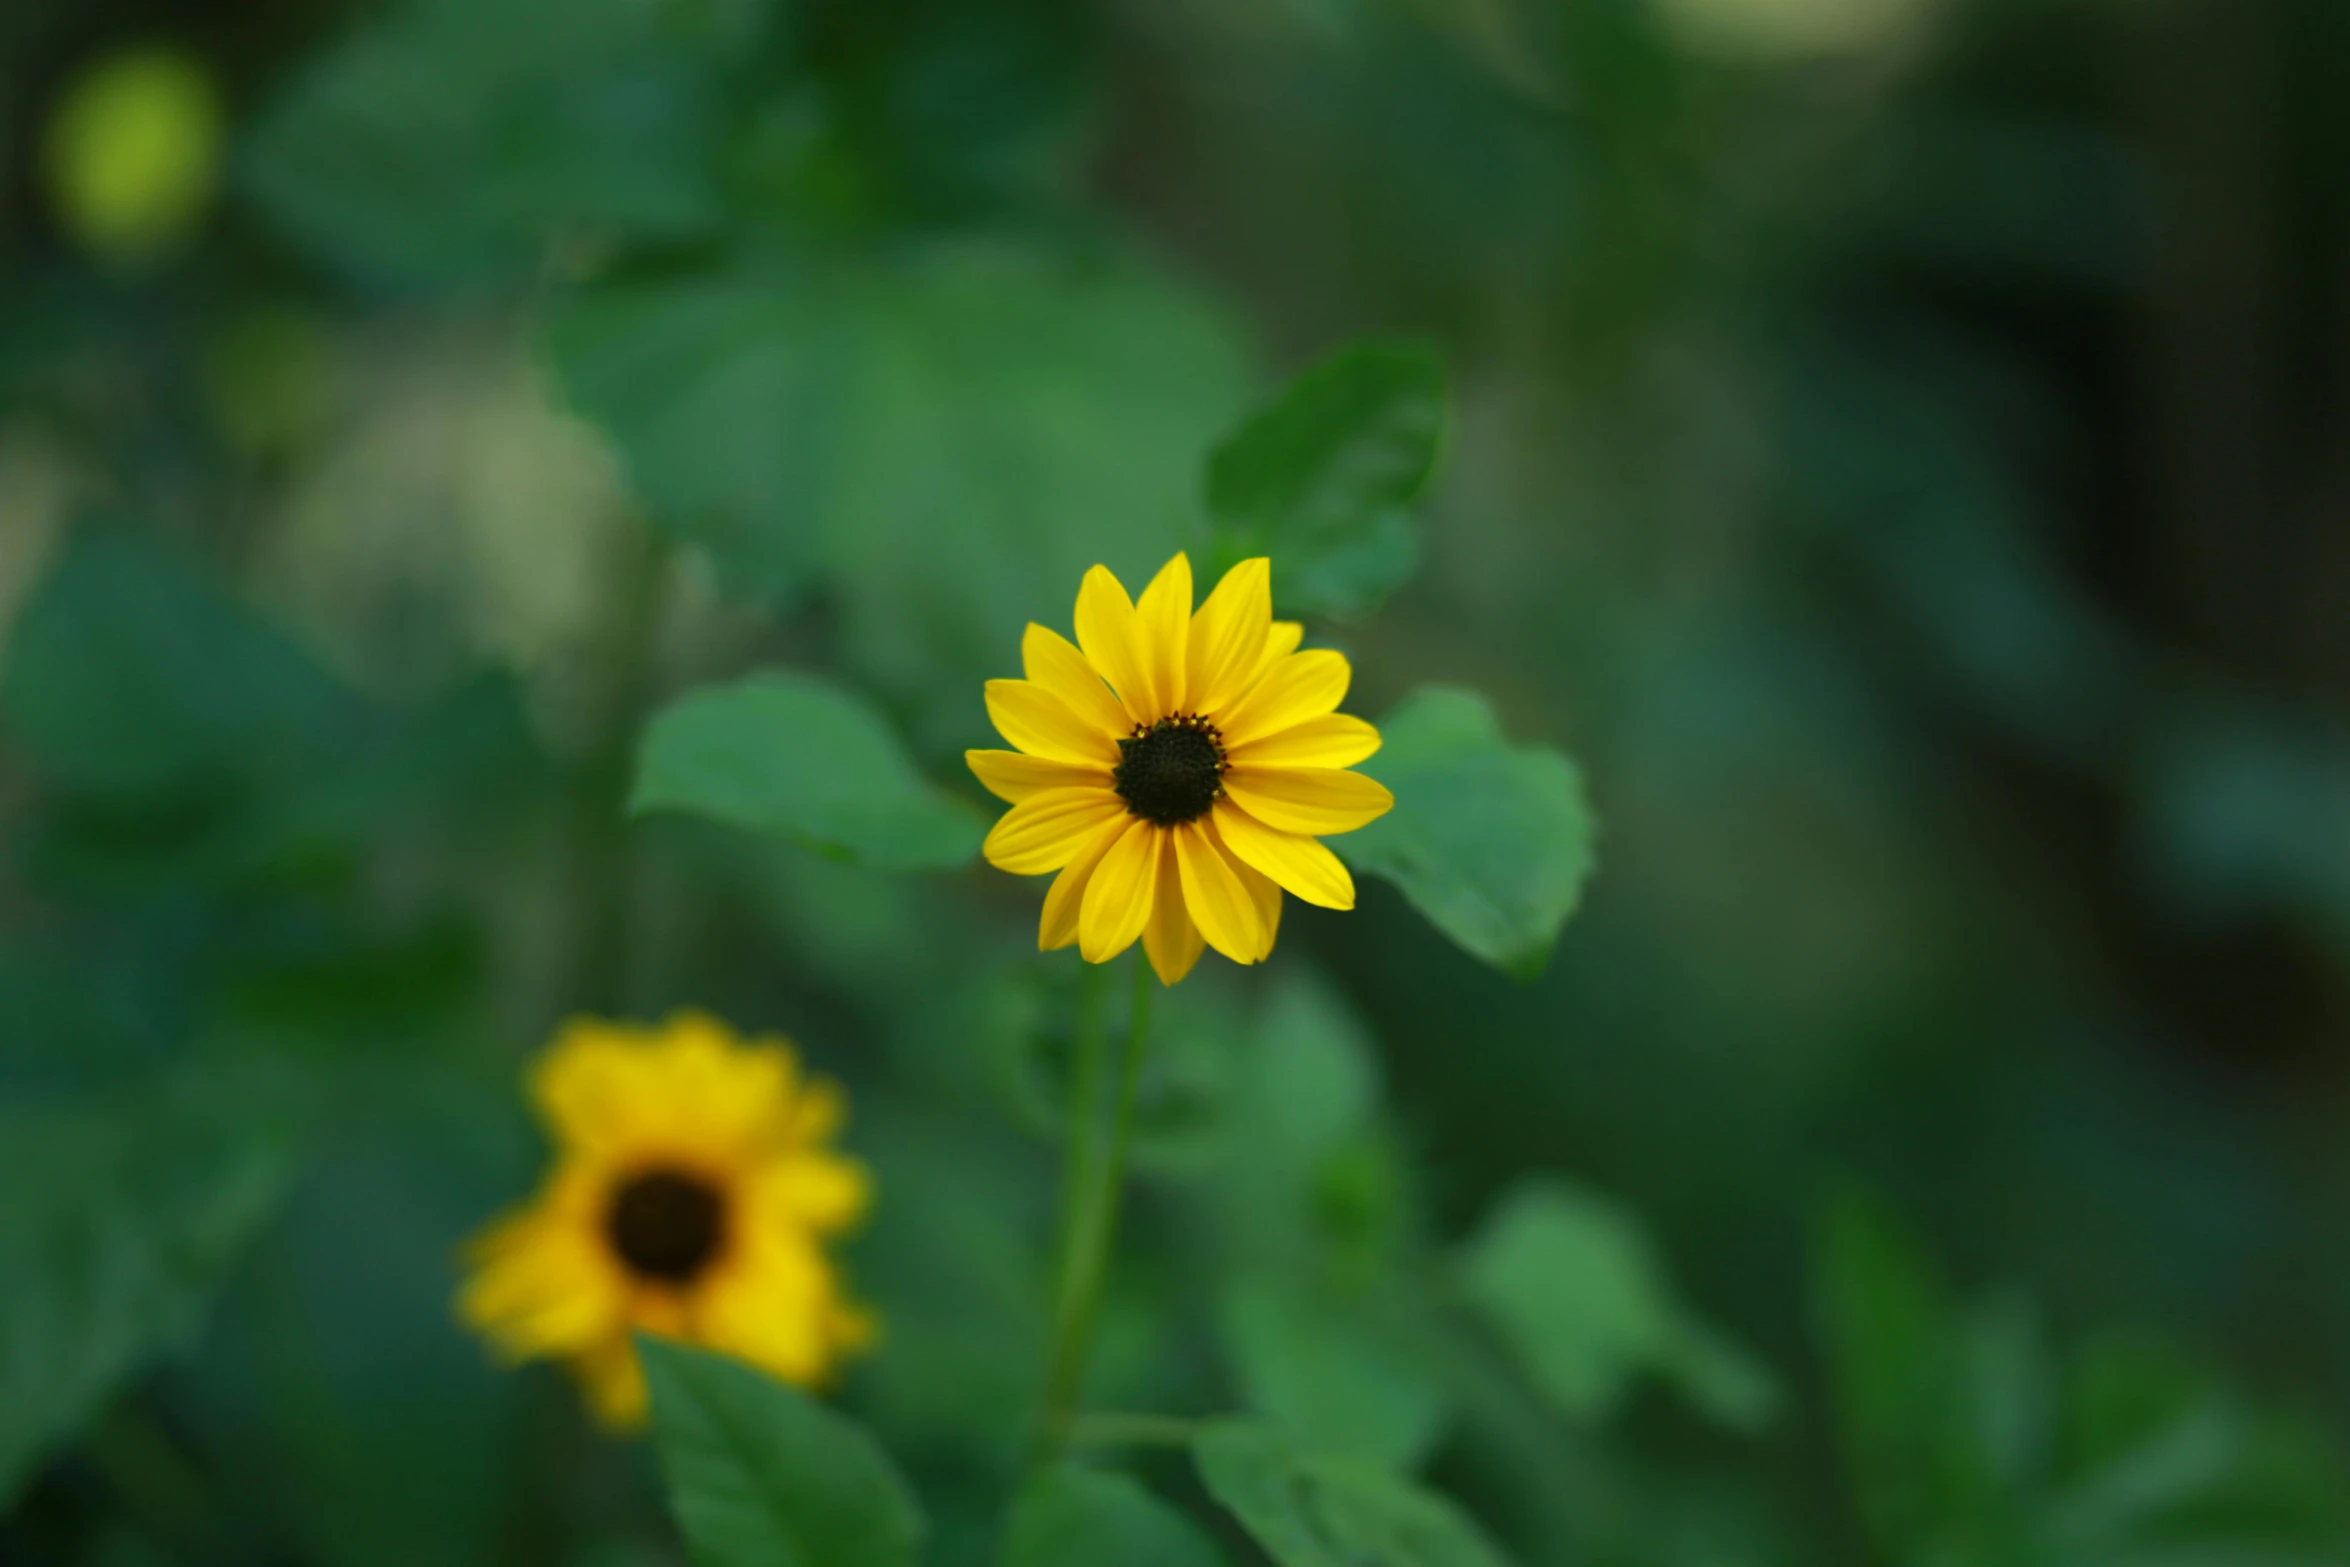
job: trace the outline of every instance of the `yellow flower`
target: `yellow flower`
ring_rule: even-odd
[[[630,1335],[640,1330],[727,1351],[798,1385],[818,1384],[874,1335],[870,1317],[852,1302],[822,1243],[862,1218],[871,1196],[865,1169],[828,1147],[846,1115],[845,1097],[836,1084],[803,1076],[790,1045],[778,1038],[739,1043],[727,1025],[705,1014],[681,1011],[657,1029],[580,1018],[565,1027],[531,1073],[531,1097],[557,1148],[556,1161],[533,1200],[490,1226],[469,1244],[471,1271],[458,1296],[459,1314],[507,1359],[562,1358],[579,1377],[599,1418],[617,1429],[642,1423],[646,1386]]]
[[[1194,614],[1190,562],[1178,553],[1134,603],[1113,573],[1098,565],[1085,576],[1075,607],[1076,644],[1032,623],[1022,643],[1026,680],[990,680],[986,697],[993,724],[1018,750],[970,750],[966,759],[982,784],[1014,807],[992,829],[984,849],[990,864],[1017,874],[1059,873],[1045,899],[1038,945],[1049,952],[1076,943],[1088,962],[1108,962],[1140,938],[1161,981],[1171,986],[1191,970],[1205,943],[1243,965],[1266,958],[1276,941],[1283,890],[1324,908],[1352,908],[1352,877],[1318,837],[1358,829],[1392,807],[1386,787],[1346,769],[1374,754],[1381,740],[1370,723],[1335,712],[1351,680],[1347,659],[1333,650],[1298,651],[1302,627],[1272,620],[1269,561],[1259,557],[1234,566]]]
[[[46,147],[47,175],[63,226],[101,261],[132,266],[162,256],[190,235],[211,202],[219,174],[224,140],[222,107],[212,78],[197,61],[174,51],[142,50],[112,56],[76,81],[50,121]]]

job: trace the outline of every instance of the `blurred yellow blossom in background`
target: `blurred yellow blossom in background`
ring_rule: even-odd
[[[45,150],[48,184],[59,221],[76,242],[103,262],[127,267],[146,263],[172,250],[194,230],[213,200],[225,146],[222,108],[213,80],[201,64],[176,50],[145,49],[113,55],[89,70],[66,91],[48,126]]]

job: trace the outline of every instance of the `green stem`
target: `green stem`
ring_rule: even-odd
[[[1069,1072],[1069,1095],[1055,1270],[1054,1341],[1057,1347],[1074,1310],[1077,1281],[1076,1254],[1093,1180],[1104,1066],[1103,975],[1097,965],[1082,964],[1077,1023]]]
[[[1039,1463],[1056,1457],[1067,1445],[1088,1362],[1108,1262],[1117,1229],[1139,1077],[1147,1043],[1152,975],[1143,954],[1137,951],[1133,1006],[1113,1102],[1111,1133],[1106,1157],[1095,1162],[1090,1156],[1099,1078],[1099,1034],[1079,1042],[1090,1062],[1081,1058],[1073,1091],[1071,1133],[1085,1122],[1087,1155],[1081,1163],[1075,1143],[1065,1169],[1073,1194],[1065,1189],[1060,1278],[1036,1455]]]

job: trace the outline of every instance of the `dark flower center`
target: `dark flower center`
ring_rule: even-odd
[[[670,1283],[688,1283],[708,1265],[720,1246],[726,1210],[721,1194],[702,1178],[670,1170],[651,1170],[628,1179],[613,1194],[605,1217],[606,1231],[613,1248],[628,1267],[640,1276]]]
[[[1113,773],[1116,792],[1127,801],[1130,813],[1165,827],[1191,820],[1207,812],[1222,791],[1224,755],[1217,729],[1194,715],[1176,715],[1120,741],[1121,759]]]

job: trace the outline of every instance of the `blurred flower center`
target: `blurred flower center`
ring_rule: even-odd
[[[1120,741],[1121,759],[1113,773],[1117,793],[1127,802],[1130,813],[1167,827],[1206,814],[1223,789],[1224,753],[1216,727],[1192,715],[1176,715]]]
[[[636,1175],[619,1186],[612,1199],[605,1224],[615,1251],[630,1269],[642,1276],[676,1284],[691,1280],[707,1266],[717,1251],[723,1230],[724,1204],[719,1193],[703,1179],[670,1170],[657,1170]]]

